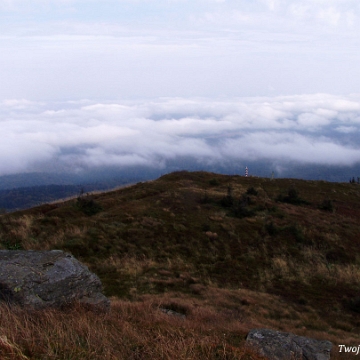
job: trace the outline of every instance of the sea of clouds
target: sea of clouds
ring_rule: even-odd
[[[267,160],[288,163],[351,166],[360,163],[360,95],[339,96],[324,94],[222,99],[198,98],[163,98],[139,100],[97,101],[84,100],[60,102],[36,102],[25,100],[5,100],[0,103],[1,140],[0,145],[0,175],[31,171],[52,171],[75,170],[103,166],[120,166],[137,165],[161,168],[166,166],[168,161],[174,161],[178,158],[191,158],[200,163],[218,163],[243,160],[248,161]]]

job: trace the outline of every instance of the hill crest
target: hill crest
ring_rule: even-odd
[[[348,337],[360,330],[360,301],[359,294],[360,272],[360,186],[355,184],[289,179],[275,179],[222,175],[213,173],[181,171],[165,175],[154,181],[136,184],[129,187],[53,204],[44,205],[0,217],[0,248],[17,249],[59,249],[68,251],[85,263],[100,277],[105,287],[105,294],[115,298],[135,300],[152,296],[157,299],[172,294],[186,303],[192,299],[231,309],[242,308],[257,322],[272,324],[280,329],[293,331],[304,328],[311,332],[335,333],[340,337]],[[183,306],[174,300],[174,311]],[[257,314],[256,305],[263,309],[263,314]],[[265,305],[265,299],[273,305]]]

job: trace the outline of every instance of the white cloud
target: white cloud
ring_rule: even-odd
[[[278,133],[272,132],[260,132],[250,134],[235,140],[229,140],[224,148],[224,155],[233,157],[235,153],[238,157],[252,161],[260,159],[268,159],[280,161],[289,161],[301,163],[333,165],[353,165],[360,162],[360,153],[359,148],[356,148],[339,144],[330,139],[319,137],[319,138],[301,135],[293,132]]]
[[[26,170],[52,160],[67,166],[93,166],[97,164],[149,164],[161,167],[168,159],[184,156],[220,161],[234,153],[256,158],[286,158],[291,161],[351,164],[358,161],[356,139],[360,125],[360,101],[358,95],[341,96],[336,94],[360,93],[360,37],[360,6],[358,0],[259,0],[249,1],[227,0],[33,0],[0,0],[0,123],[4,140],[1,145],[0,174]],[[243,152],[234,151],[234,147],[242,148]]]
[[[350,134],[350,133],[354,133],[359,131],[359,128],[352,126],[340,126],[335,129],[335,130],[341,133]]]
[[[0,12],[0,76],[2,83],[0,98],[23,98],[40,100],[89,98],[93,99],[193,96],[226,97],[311,93],[320,92],[342,94],[359,91],[360,7],[358,1],[270,0],[240,1],[193,0],[173,1],[157,0],[117,0],[97,1],[71,0],[67,1],[39,0],[32,2],[24,0],[0,0],[0,8],[9,10]]]
[[[303,113],[298,116],[298,122],[300,126],[309,130],[316,130],[330,123],[329,119],[326,118],[312,113]]]
[[[320,19],[325,21],[334,26],[338,25],[340,19],[342,15],[338,10],[333,7],[329,7],[329,8],[322,10],[320,10],[318,16]]]
[[[50,163],[59,168],[78,168],[105,165],[135,165],[164,166],[167,161],[185,156],[204,162],[221,162],[231,159],[257,160],[268,159],[279,161],[289,161],[316,164],[351,165],[360,162],[360,145],[336,134],[352,135],[360,131],[360,96],[355,95],[344,97],[322,94],[314,95],[222,99],[196,98],[168,98],[139,101],[97,102],[85,101],[58,103],[35,103],[24,100],[3,101],[0,105],[0,120],[3,139],[0,146],[0,174],[4,174],[39,169]]]

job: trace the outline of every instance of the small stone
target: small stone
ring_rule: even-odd
[[[182,319],[185,319],[186,317],[185,315],[174,311],[170,309],[164,308],[159,308],[160,311],[168,315],[178,317]]]

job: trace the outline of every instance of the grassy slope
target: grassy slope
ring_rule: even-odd
[[[330,340],[337,344],[357,345],[360,329],[360,185],[286,179],[247,178],[198,172],[178,172],[163,176],[158,180],[86,198],[81,204],[73,201],[43,206],[0,217],[0,241],[2,248],[47,249],[65,249],[85,263],[102,279],[106,294],[115,299],[109,327],[118,329],[119,325],[111,320],[123,312],[137,307],[147,313],[134,318],[133,330],[141,333],[145,343],[132,339],[132,345],[140,355],[132,358],[170,358],[179,351],[170,346],[171,341],[183,343],[185,353],[177,358],[253,358],[251,354],[243,355],[243,337],[251,327],[265,326]],[[154,332],[149,330],[149,338],[143,333],[144,325],[135,325],[155,315],[163,331],[158,349],[150,357],[149,350],[141,352],[137,346],[148,347],[153,341]],[[186,325],[159,315],[157,309],[161,305],[188,314]],[[275,201],[280,194],[285,201],[290,189],[296,189],[297,197],[289,199],[290,203]],[[99,204],[103,210],[91,216],[85,215],[84,210],[96,210]],[[27,344],[19,344],[13,335],[14,342],[24,349],[34,337],[29,332]],[[102,358],[91,355],[84,350],[84,358]],[[252,186],[258,194],[245,194]],[[43,353],[49,354],[49,345],[43,345]],[[187,341],[188,337],[196,339],[192,347]],[[336,353],[335,346],[334,358],[347,358]],[[101,337],[107,331],[102,324]],[[166,347],[170,355],[161,355]],[[80,345],[73,345],[79,351],[83,351]],[[72,359],[82,358],[68,355]]]

